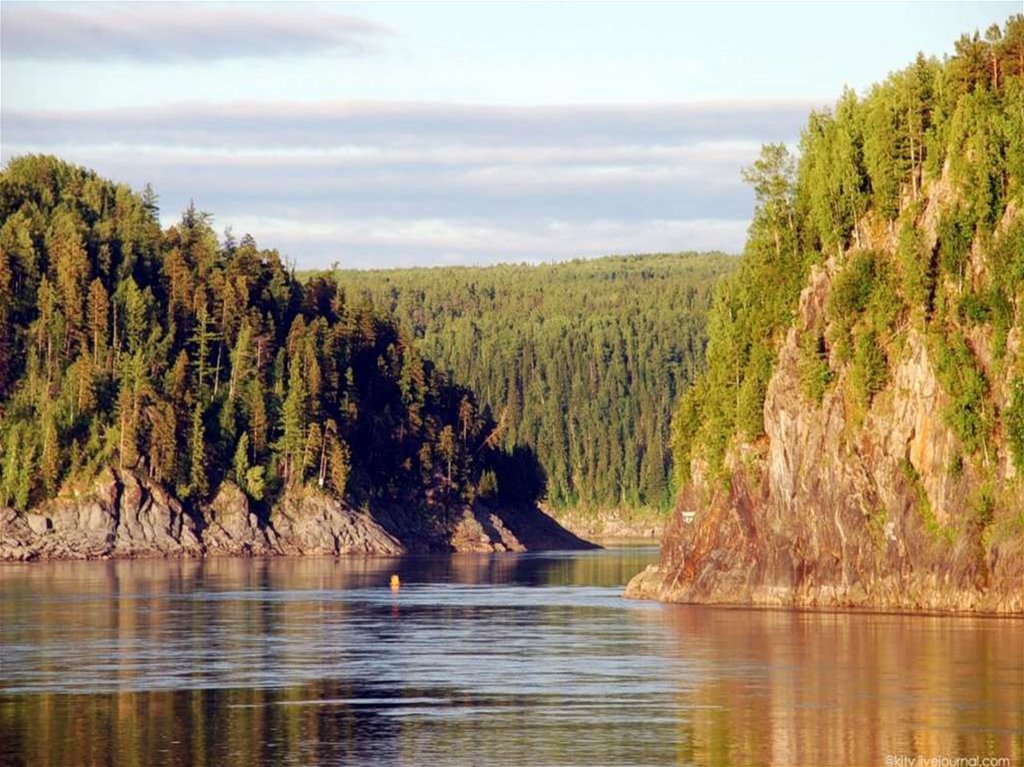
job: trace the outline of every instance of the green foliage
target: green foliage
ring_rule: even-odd
[[[1011,390],[1011,400],[1003,415],[1003,419],[1007,437],[1014,463],[1019,471],[1024,470],[1024,379],[1018,377],[1013,383]]]
[[[1006,149],[1002,121],[992,117],[1000,111],[998,94],[988,89],[977,89],[960,99],[951,120],[948,154],[952,180],[962,192],[964,203],[959,213],[960,224],[963,229],[991,231],[1003,212],[1006,199],[1005,153]]]
[[[956,43],[956,55],[942,62],[922,57],[860,96],[846,90],[833,111],[813,112],[802,135],[797,170],[781,148],[770,145],[747,178],[754,186],[758,204],[738,273],[720,285],[708,320],[708,369],[680,401],[673,424],[672,446],[680,483],[688,480],[691,461],[701,459],[719,471],[731,443],[758,438],[766,383],[784,330],[789,327],[809,265],[827,260],[834,277],[824,318],[799,338],[798,373],[802,391],[811,402],[820,401],[834,374],[846,374],[852,400],[864,409],[884,387],[910,329],[926,332],[941,385],[952,401],[945,415],[967,455],[984,449],[996,426],[996,411],[985,373],[964,338],[962,325],[980,325],[991,332],[991,351],[998,368],[1008,356],[1010,330],[1019,324],[1024,301],[1024,145],[1024,16],[1013,16],[1000,34],[965,36]],[[1004,413],[1006,432],[1024,422],[1024,402]],[[984,267],[969,274],[968,263],[973,247]],[[935,222],[937,243],[931,249],[928,228]],[[929,206],[937,198],[942,206],[937,218]],[[861,246],[867,234],[876,252]],[[893,253],[887,243],[895,232]]]
[[[856,95],[847,89],[837,105],[835,116],[827,112],[813,112],[801,140],[801,172],[799,176],[802,198],[807,201],[810,227],[826,251],[840,250],[848,244],[850,235],[867,207],[867,176],[863,164],[863,135]]]
[[[862,407],[868,407],[877,393],[884,387],[888,377],[888,363],[884,352],[875,333],[871,331],[865,331],[857,335],[854,349],[853,363],[850,369],[850,382],[855,399]]]
[[[917,470],[908,459],[904,458],[900,462],[901,473],[906,481],[910,484],[916,495],[916,510],[921,520],[925,531],[933,540],[946,544],[952,544],[955,538],[955,531],[951,528],[941,524],[935,514],[923,483]]]
[[[727,448],[736,433],[751,441],[763,434],[763,402],[782,331],[789,323],[812,258],[806,257],[800,248],[796,202],[795,163],[783,145],[767,145],[758,161],[744,175],[754,187],[757,205],[740,269],[719,283],[708,319],[707,371],[696,386],[681,399],[673,419],[672,446],[678,481],[689,477],[691,459],[699,455],[707,460],[714,473],[721,473]]]
[[[875,253],[868,251],[856,251],[851,256],[845,267],[836,277],[830,295],[828,308],[830,317],[836,319],[848,319],[863,312],[867,307],[876,286],[876,264],[878,258]]]
[[[946,273],[962,279],[965,271],[974,232],[967,208],[960,205],[943,211],[939,219],[937,233],[941,268]]]
[[[701,382],[683,394],[672,418],[671,435],[670,444],[674,460],[674,478],[677,486],[681,487],[691,480],[691,460],[697,435],[704,421],[700,408],[703,401],[710,398],[700,388],[705,384]]]
[[[477,496],[481,498],[489,498],[497,494],[498,490],[497,477],[493,471],[487,470],[481,474],[477,489]]]
[[[897,249],[897,259],[900,276],[900,290],[915,319],[922,323],[930,317],[933,307],[933,299],[936,281],[936,270],[930,255],[926,252],[922,230],[916,225],[917,206],[909,207],[901,219]]]
[[[963,475],[965,466],[962,454],[956,453],[950,460],[947,472],[949,477],[954,480],[959,480]]]
[[[228,474],[256,501],[309,481],[358,502],[377,497],[413,509],[471,497],[484,471],[517,501],[536,501],[544,492],[544,479],[528,449],[504,453],[495,435],[503,428],[477,406],[470,391],[450,383],[418,350],[396,320],[365,300],[352,301],[333,278],[296,282],[276,252],[259,249],[251,236],[219,244],[206,214],[189,207],[176,225],[161,231],[153,194],[140,195],[52,157],[27,156],[11,160],[0,176],[0,467],[0,504],[26,509],[53,495],[65,480],[85,478],[109,465],[142,471],[195,504],[205,501]],[[443,474],[430,456],[444,455]]]
[[[764,402],[774,360],[771,348],[765,343],[751,349],[750,358],[745,368],[743,381],[739,388],[736,417],[736,428],[743,437],[749,440],[757,439],[764,431]]]
[[[940,382],[952,401],[944,413],[946,420],[968,453],[973,453],[982,448],[991,431],[993,423],[992,405],[988,397],[988,383],[979,363],[962,335],[955,331],[935,330],[930,338],[935,367]]]
[[[799,376],[801,387],[805,397],[814,404],[819,405],[832,378],[828,362],[828,355],[824,337],[817,333],[804,333],[800,339]]]
[[[672,499],[670,424],[673,405],[703,367],[707,314],[717,280],[732,269],[737,259],[719,254],[678,254],[603,258],[555,264],[339,272],[336,277],[352,296],[366,295],[409,328],[418,349],[479,395],[480,406],[502,425],[497,440],[507,450],[526,444],[534,449],[547,477],[547,501],[554,508],[665,507]]]

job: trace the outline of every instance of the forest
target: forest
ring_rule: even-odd
[[[424,512],[489,496],[530,503],[543,495],[544,474],[528,448],[504,451],[506,424],[495,421],[468,388],[452,383],[420,350],[403,324],[358,294],[325,277],[298,281],[277,251],[260,249],[251,237],[216,236],[209,215],[189,206],[175,225],[161,229],[157,195],[148,187],[140,194],[49,155],[12,158],[0,176],[0,503],[23,511],[110,466],[143,473],[189,504],[203,503],[226,478],[235,481],[254,504],[268,504],[288,490],[309,484],[353,503],[391,502]]]
[[[756,194],[757,206],[741,265],[718,287],[709,319],[708,369],[681,400],[674,416],[672,441],[678,483],[685,484],[696,461],[724,480],[730,475],[725,456],[738,444],[758,444],[764,433],[764,397],[780,345],[795,316],[800,292],[813,265],[826,265],[835,276],[828,308],[812,328],[800,330],[800,384],[808,407],[816,407],[827,392],[840,392],[850,421],[861,419],[888,384],[910,329],[922,334],[950,406],[941,414],[956,436],[961,454],[947,469],[954,478],[971,462],[990,473],[998,441],[1007,443],[1015,465],[1024,466],[1024,367],[1018,353],[1024,283],[1024,144],[1024,16],[1014,16],[1003,26],[959,38],[953,55],[941,61],[923,56],[861,95],[847,89],[833,109],[811,113],[795,155],[785,145],[768,145],[746,175]],[[980,506],[991,509],[993,488],[982,486]],[[997,384],[1009,380],[1008,393]],[[888,244],[870,249],[865,242]]]
[[[554,508],[611,509],[668,508],[674,495],[669,440],[672,411],[678,398],[704,367],[707,315],[717,280],[734,268],[735,256],[688,253],[604,258],[549,264],[337,272],[338,282],[355,295],[363,295],[410,330],[422,354],[434,360],[457,382],[471,389],[501,427],[501,443],[508,451],[524,445],[536,452],[548,479],[547,501]]]

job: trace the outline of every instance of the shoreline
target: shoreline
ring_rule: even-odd
[[[591,510],[580,507],[568,509],[554,509],[542,504],[541,510],[561,526],[575,535],[590,541],[623,541],[648,542],[653,545],[659,545],[666,526],[671,516],[671,512],[647,508],[641,509],[605,509]]]
[[[479,502],[428,513],[424,509],[400,505],[359,508],[309,487],[282,496],[268,508],[256,508],[236,485],[226,480],[210,502],[196,508],[186,507],[163,487],[141,474],[107,468],[85,487],[73,489],[24,513],[0,507],[0,561],[139,559],[199,559],[214,556],[295,556],[396,555],[421,552],[488,552],[596,548],[593,543],[568,531],[536,505]]]
[[[861,587],[851,590],[824,583],[810,589],[799,590],[783,585],[749,585],[734,597],[728,598],[711,591],[702,592],[692,583],[669,582],[669,577],[661,565],[650,565],[630,579],[623,591],[624,598],[672,604],[737,609],[933,616],[982,616],[1024,619],[1024,594],[1010,595],[992,591],[986,592],[938,589],[919,580],[888,584],[892,587],[884,594]]]

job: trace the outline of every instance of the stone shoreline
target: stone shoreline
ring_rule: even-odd
[[[103,559],[117,558],[292,555],[397,555],[410,552],[451,551],[484,552],[590,548],[594,545],[566,530],[537,508],[506,508],[478,504],[429,515],[396,508],[369,510],[357,509],[332,496],[307,488],[286,495],[266,512],[253,507],[243,492],[231,482],[224,482],[211,502],[197,510],[190,510],[158,484],[133,472],[105,469],[86,489],[70,490],[23,515],[10,508],[0,509],[0,561]]]

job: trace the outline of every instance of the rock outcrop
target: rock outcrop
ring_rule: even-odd
[[[538,509],[500,509],[481,506],[456,509],[447,514],[422,514],[399,508],[374,510],[356,509],[334,497],[308,487],[287,493],[268,510],[255,506],[235,483],[223,481],[210,503],[191,511],[161,486],[132,471],[105,469],[86,488],[68,487],[58,496],[25,515],[9,508],[0,509],[0,560],[86,559],[156,557],[300,555],[398,555],[408,552],[451,551],[486,552],[552,548],[583,548],[591,545],[568,532]]]
[[[131,473],[105,469],[88,488],[66,488],[62,495],[45,503],[29,514],[21,515],[11,509],[0,509],[0,559],[30,560],[35,559],[88,559],[113,557],[168,556],[192,556],[202,554],[203,548],[195,522],[178,501],[159,486]]]
[[[276,537],[273,529],[260,520],[259,516],[252,510],[247,497],[234,482],[224,481],[211,503],[203,509],[203,540],[210,553],[240,556],[265,555],[278,552]]]
[[[604,541],[625,540],[657,542],[663,534],[668,515],[665,511],[654,509],[645,509],[639,510],[624,508],[600,510],[578,509],[560,510],[556,512],[547,511],[558,523],[575,534],[588,540]]]
[[[765,436],[755,443],[734,443],[726,457],[727,481],[714,476],[699,458],[691,463],[691,482],[684,488],[662,540],[661,562],[638,575],[627,587],[626,596],[683,602],[1009,613],[1024,613],[1024,483],[1018,480],[1005,435],[998,433],[975,456],[967,456],[947,418],[953,402],[941,384],[927,338],[910,324],[902,332],[886,384],[865,410],[852,407],[842,384],[849,370],[830,358],[833,381],[819,404],[807,401],[800,379],[800,334],[821,328],[840,263],[832,259],[812,270],[800,300],[798,313],[782,344],[764,402]],[[1004,410],[1011,398],[1010,372],[1022,352],[1020,328],[1010,330],[1003,366],[993,366],[984,327],[966,333],[972,351],[984,367],[993,409]],[[868,247],[891,251],[894,243],[862,233]],[[934,248],[935,234],[925,217],[926,246]]]
[[[301,492],[286,496],[274,509],[270,518],[272,528],[276,531],[279,551],[286,554],[403,554],[407,548],[367,512],[352,509],[334,498],[318,492]]]

